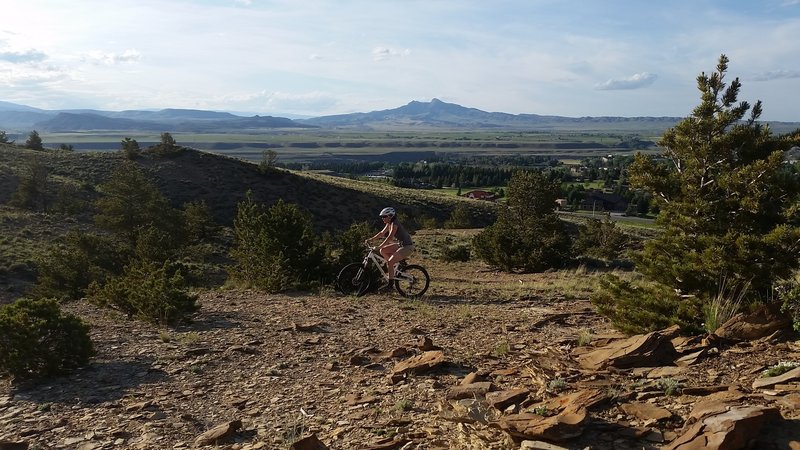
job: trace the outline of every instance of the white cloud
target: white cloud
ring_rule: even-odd
[[[751,80],[756,81],[767,81],[779,79],[791,79],[800,78],[800,70],[775,70],[771,71],[760,73],[750,77]]]
[[[92,51],[84,55],[83,60],[99,64],[112,65],[123,63],[127,63],[139,61],[141,58],[141,53],[134,49],[128,49],[120,54],[112,52]]]
[[[31,67],[24,66],[0,65],[0,87],[10,87],[14,88],[25,87],[31,87],[55,82],[69,78],[68,74],[56,67],[43,66]]]
[[[13,63],[17,63],[36,62],[45,60],[48,56],[44,53],[36,50],[28,50],[23,52],[5,51],[0,52],[0,61],[5,61]]]
[[[400,50],[392,48],[378,46],[372,49],[373,61],[382,61],[398,57],[404,57],[410,55],[411,51],[410,49],[404,49]]]
[[[643,73],[638,73],[626,78],[614,79],[609,79],[608,81],[595,85],[595,88],[599,90],[626,90],[637,89],[649,86],[654,83],[658,76],[647,72],[641,72]]]

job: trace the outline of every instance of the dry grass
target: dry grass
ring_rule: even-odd
[[[460,304],[474,302],[485,303],[522,300],[538,302],[548,300],[564,301],[587,300],[596,287],[599,277],[610,270],[594,270],[582,265],[549,272],[520,274],[499,272],[490,268],[482,262],[473,258],[466,262],[447,262],[439,260],[436,249],[442,241],[459,243],[468,242],[480,229],[458,230],[439,230],[419,230],[414,237],[418,250],[411,256],[410,261],[425,266],[431,277],[431,286],[423,301],[451,299]],[[474,308],[467,310],[462,305],[461,309],[449,311],[438,311],[451,315],[455,320],[474,316],[480,313]],[[622,278],[632,277],[632,273],[620,270],[611,271]]]
[[[710,302],[703,307],[704,317],[704,327],[710,334],[716,330],[740,311],[744,304],[744,300],[749,288],[749,283],[729,285],[724,279],[720,284],[717,295],[712,298]]]

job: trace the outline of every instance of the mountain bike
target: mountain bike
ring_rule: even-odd
[[[339,273],[336,281],[338,289],[344,294],[349,295],[363,296],[368,292],[373,283],[386,278],[388,273],[386,261],[375,247],[367,246],[368,250],[362,262],[358,263],[351,263],[343,267]],[[430,278],[425,268],[419,265],[407,264],[406,260],[402,260],[396,266],[394,282],[394,287],[400,295],[409,298],[419,297],[427,291],[430,282]]]

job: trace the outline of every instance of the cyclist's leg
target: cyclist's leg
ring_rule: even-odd
[[[394,276],[394,265],[388,262],[395,252],[400,248],[400,244],[390,244],[381,248],[380,251],[381,256],[387,261],[387,275],[389,280],[393,280]]]
[[[408,246],[402,246],[397,249],[390,257],[387,261],[390,268],[390,280],[394,278],[395,273],[394,269],[399,262],[405,259],[412,253],[414,249],[413,244]]]

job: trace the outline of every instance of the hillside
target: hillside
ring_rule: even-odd
[[[377,183],[362,182],[315,174],[278,170],[265,174],[260,173],[256,164],[237,159],[191,149],[187,149],[177,156],[167,158],[145,157],[135,161],[151,174],[155,183],[166,197],[176,206],[195,200],[205,200],[211,208],[217,221],[225,225],[231,225],[237,204],[249,189],[257,202],[271,205],[279,199],[296,204],[313,215],[320,230],[340,230],[355,222],[375,219],[375,213],[387,205],[395,205],[402,212],[412,217],[427,216],[445,220],[458,199],[408,189],[391,187]],[[56,151],[37,152],[16,147],[0,146],[0,171],[3,180],[0,184],[0,203],[7,203],[16,187],[17,174],[29,160],[35,159],[50,167],[57,183],[69,183],[77,185],[96,185],[106,179],[113,169],[124,161],[118,153],[76,153]],[[483,218],[485,224],[491,221],[491,206],[485,203],[464,201],[476,210],[476,217]]]
[[[217,222],[227,227],[232,226],[238,204],[250,190],[255,201],[270,206],[280,199],[297,205],[312,216],[317,231],[338,232],[356,222],[369,221],[378,229],[381,225],[376,213],[388,205],[393,205],[408,219],[430,217],[444,221],[458,201],[472,209],[477,225],[486,225],[493,220],[492,204],[472,201],[369,182],[362,182],[316,174],[278,170],[265,174],[260,173],[256,164],[187,148],[178,155],[169,158],[150,156],[136,160],[174,207],[180,207],[189,201],[205,201]],[[48,190],[54,198],[91,201],[99,196],[96,188],[124,161],[119,152],[81,153],[58,151],[39,152],[8,145],[0,145],[0,269],[0,283],[6,287],[0,291],[0,303],[14,299],[34,279],[36,255],[52,246],[69,230],[93,229],[92,213],[82,206],[83,211],[76,214],[52,214],[36,213],[7,206],[19,183],[19,176],[33,160],[40,162],[50,170]]]

